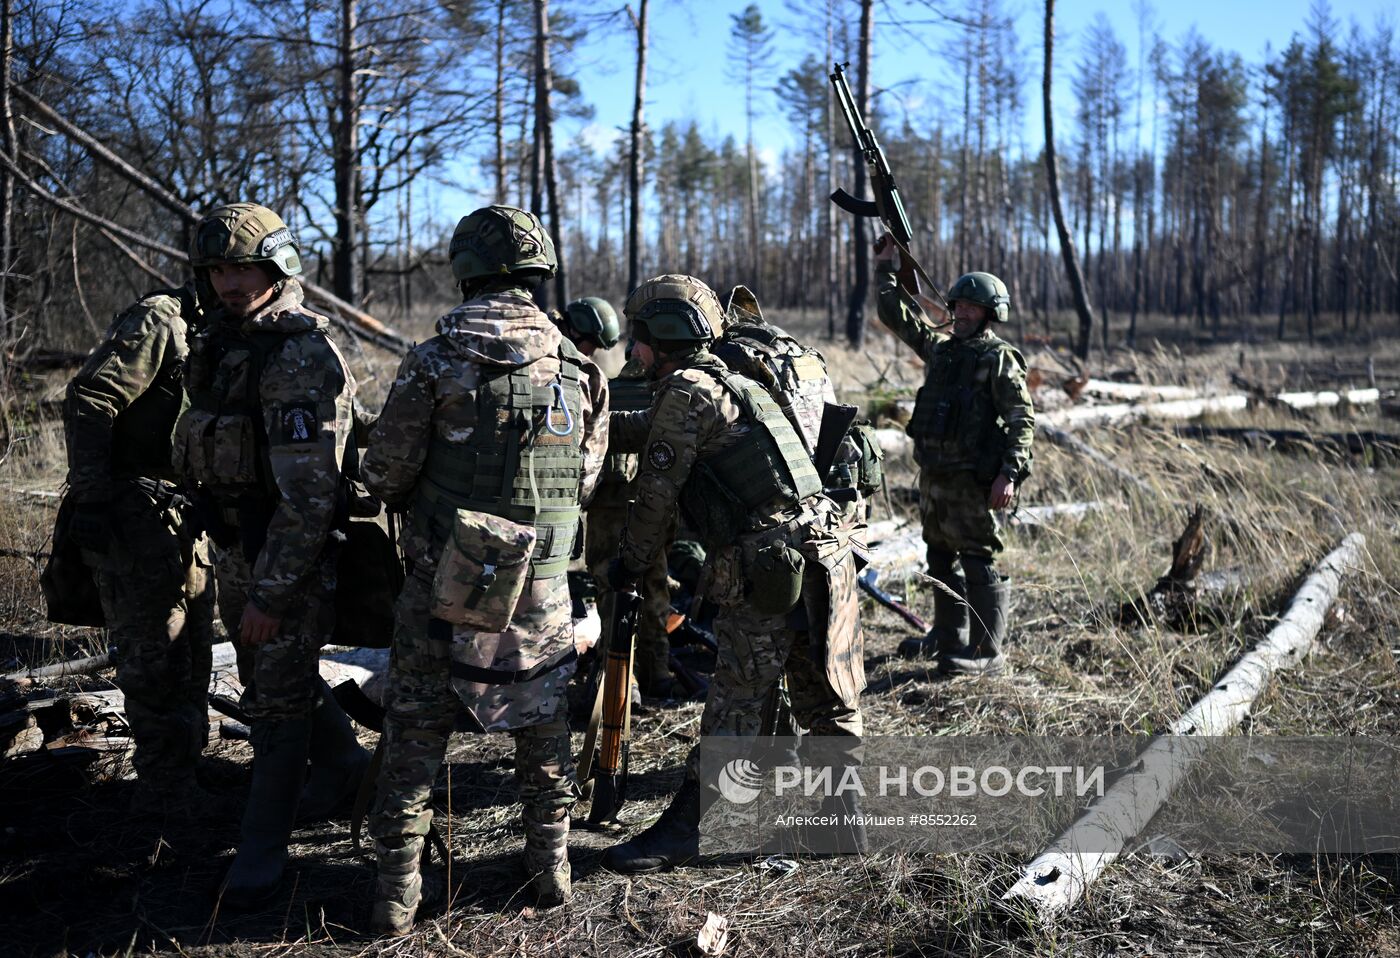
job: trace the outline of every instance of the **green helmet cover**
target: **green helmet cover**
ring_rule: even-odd
[[[303,268],[299,256],[299,248],[290,230],[280,216],[268,208],[253,203],[235,203],[218,207],[203,218],[196,227],[191,245],[190,262],[197,272],[217,263],[271,263],[283,277],[299,275]]]
[[[665,274],[645,281],[628,297],[624,312],[631,323],[634,337],[645,343],[665,342],[704,345],[721,336],[724,328],[724,312],[715,293],[699,279],[681,274]]]
[[[960,276],[949,290],[947,297],[950,306],[956,305],[957,301],[963,300],[983,306],[992,311],[996,322],[1007,322],[1009,318],[1010,297],[1006,286],[997,276],[986,272],[972,272]]]
[[[513,207],[493,205],[473,211],[459,221],[450,242],[449,256],[454,277],[458,283],[512,275],[536,275],[540,278],[552,277],[557,270],[558,262],[553,241],[537,217],[530,212]]]
[[[617,343],[620,338],[621,330],[619,319],[611,304],[599,297],[585,297],[569,303],[565,309],[565,319],[576,333],[592,342],[601,349],[609,349]]]

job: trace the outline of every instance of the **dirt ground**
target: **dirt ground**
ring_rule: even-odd
[[[452,905],[403,942],[376,941],[365,934],[373,876],[371,857],[352,848],[345,820],[297,832],[294,862],[277,903],[268,914],[237,918],[213,912],[213,895],[237,843],[237,824],[165,822],[128,810],[132,782],[37,790],[0,775],[0,954],[378,955],[689,955],[709,911],[730,920],[730,955],[1400,955],[1400,924],[1395,913],[1400,866],[1393,856],[1160,857],[1138,852],[1114,863],[1075,910],[1049,924],[1013,920],[992,905],[1024,863],[1008,856],[900,854],[804,861],[788,875],[739,859],[629,880],[599,868],[600,853],[619,836],[576,830],[572,842],[576,900],[566,908],[541,913],[525,906],[509,738],[457,736],[436,799],[450,841]],[[872,734],[1152,734],[1181,714],[1276,620],[1302,577],[1351,530],[1368,537],[1364,567],[1348,579],[1313,653],[1300,668],[1280,673],[1248,718],[1252,735],[1395,735],[1400,732],[1400,601],[1400,472],[1393,463],[1178,437],[1169,423],[1086,430],[1081,438],[1147,483],[1147,492],[1048,443],[1037,443],[1035,472],[1020,496],[1023,505],[1099,500],[1112,506],[1081,520],[1013,532],[1002,566],[1014,583],[1010,675],[991,679],[946,679],[893,653],[911,628],[877,604],[865,603],[867,728]],[[1400,335],[1393,327],[1328,337],[1312,347],[1237,330],[1240,340],[1217,344],[1199,339],[1192,328],[1158,320],[1140,350],[1093,357],[1091,372],[1229,391],[1232,370],[1274,390],[1400,384]],[[33,383],[32,405],[0,472],[0,671],[99,650],[101,633],[50,626],[43,618],[32,553],[43,551],[62,479],[63,453],[56,425],[38,404],[62,387],[54,381]],[[1194,503],[1206,507],[1211,569],[1239,572],[1246,583],[1179,630],[1162,621],[1125,628],[1113,613],[1166,572],[1172,542]],[[628,833],[646,824],[664,807],[698,727],[700,705],[647,703],[635,717]],[[844,398],[882,411],[917,388],[921,370],[877,328],[861,352],[823,343]],[[223,742],[206,758],[205,783],[238,796],[247,787],[249,751],[245,743]],[[1375,406],[1319,411],[1311,430],[1400,432]],[[393,358],[351,349],[371,407],[392,382]],[[1027,358],[1047,374],[1037,402],[1054,405],[1069,360],[1031,343]],[[887,462],[895,515],[912,518],[913,464]],[[1301,428],[1281,412],[1263,408],[1209,423]],[[911,607],[928,617],[933,596],[916,582],[905,593]],[[820,332],[817,317],[779,316],[796,330]]]

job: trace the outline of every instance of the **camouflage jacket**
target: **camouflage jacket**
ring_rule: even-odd
[[[102,343],[96,348],[66,389],[63,413],[69,466],[68,485],[81,499],[108,495],[112,481],[139,477],[174,480],[179,476],[171,464],[171,435],[186,402],[181,378],[188,353],[187,340],[194,302],[193,290],[188,287],[180,290],[162,290],[148,294],[115,318]]]
[[[916,444],[916,456],[923,469],[942,472],[985,471],[979,447],[986,445],[986,437],[979,432],[986,427],[1000,433],[994,452],[1000,460],[991,464],[991,473],[998,471],[1019,482],[1030,470],[1035,424],[1033,403],[1026,380],[1027,366],[1019,351],[987,329],[971,340],[959,340],[937,331],[899,283],[893,271],[880,272],[878,314],[882,322],[912,348],[926,364],[925,383],[916,402],[915,419],[911,421],[910,433]],[[981,416],[966,414],[951,428],[969,433],[961,437],[951,435],[942,441],[919,434],[926,410],[921,407],[958,385],[949,381],[950,371],[960,369],[963,361],[972,363],[969,388],[985,401],[971,403],[969,407],[986,410]],[[995,421],[986,424],[976,421],[981,418]]]
[[[268,614],[281,614],[297,597],[299,587],[321,559],[341,501],[343,456],[353,428],[353,400],[357,386],[345,360],[327,333],[329,320],[302,308],[303,292],[297,280],[287,279],[272,302],[241,321],[217,310],[192,342],[188,381],[191,403],[176,430],[175,463],[217,503],[225,522],[245,524],[266,518],[266,535],[252,565],[251,601]],[[249,502],[261,503],[261,511],[247,509]],[[244,543],[249,541],[249,529],[240,528]]]
[[[413,348],[404,359],[373,431],[361,468],[365,485],[392,508],[411,508],[432,439],[460,442],[470,435],[476,423],[477,397],[484,367],[530,367],[531,381],[538,386],[553,381],[559,369],[560,332],[523,290],[494,293],[465,302],[437,321],[437,336]],[[576,413],[584,431],[579,501],[586,504],[593,492],[606,449],[607,384],[595,364],[585,365],[587,385],[582,410]],[[431,574],[444,543],[430,541],[409,522],[405,524],[400,540],[406,556]]]
[[[670,543],[670,533],[682,491],[699,461],[744,440],[752,428],[733,396],[720,383],[712,370],[726,368],[719,360],[703,352],[693,364],[670,373],[658,382],[653,406],[647,411],[612,413],[608,435],[621,449],[641,452],[637,491],[622,537],[620,554],[626,566],[634,572],[648,568],[654,557]],[[750,516],[750,525],[757,529],[770,528],[793,518],[800,510],[765,516]]]

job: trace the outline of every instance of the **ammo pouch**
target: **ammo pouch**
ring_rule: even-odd
[[[719,478],[708,464],[702,461],[696,463],[689,478],[680,493],[679,505],[688,525],[695,530],[702,544],[709,549],[733,543],[744,529],[748,521],[749,510]]]
[[[793,609],[801,598],[803,577],[806,559],[788,543],[786,536],[769,541],[753,550],[747,545],[741,546],[744,572],[747,583],[745,590],[748,605],[753,611],[766,615],[785,615]]]
[[[54,527],[50,557],[40,576],[40,583],[46,605],[48,621],[55,623],[82,626],[105,627],[106,623],[94,574],[84,560],[81,547],[72,537],[70,530],[75,505],[71,494],[66,494],[60,504]]]
[[[252,416],[244,414],[219,414],[208,410],[192,409],[186,413],[186,421],[177,438],[179,445],[175,453],[175,464],[202,485],[222,487],[258,483],[258,430],[261,424],[255,423]]]
[[[432,589],[431,617],[481,632],[496,633],[505,631],[509,626],[530,574],[530,559],[535,547],[536,533],[534,526],[518,523],[485,513],[458,508],[451,530],[438,563]]]

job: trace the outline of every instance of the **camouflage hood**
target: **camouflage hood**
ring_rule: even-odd
[[[303,308],[304,292],[300,283],[294,277],[281,280],[280,288],[268,304],[243,319],[240,328],[243,333],[250,334],[265,332],[290,333],[304,332],[315,329],[324,330],[329,328],[329,319]]]
[[[562,335],[548,316],[526,296],[506,293],[494,293],[467,301],[439,319],[437,332],[468,361],[482,364],[504,366],[520,366],[558,353]]]

